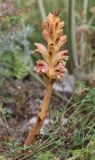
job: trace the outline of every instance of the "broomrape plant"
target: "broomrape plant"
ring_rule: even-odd
[[[36,139],[37,135],[39,135],[40,131],[40,130],[47,115],[47,112],[50,99],[52,91],[52,87],[54,83],[55,82],[61,78],[62,75],[63,77],[66,71],[66,62],[68,59],[68,51],[66,50],[62,50],[62,48],[66,42],[67,40],[66,35],[63,35],[64,21],[61,21],[59,17],[59,15],[60,11],[56,10],[54,14],[50,13],[49,14],[46,19],[46,20],[43,21],[42,26],[43,32],[43,36],[46,42],[46,47],[44,44],[40,43],[35,43],[36,49],[36,51],[40,53],[42,55],[43,59],[44,60],[38,60],[34,69],[38,74],[43,75],[46,85],[47,85],[43,101],[38,114],[36,122],[33,127],[32,130],[30,130],[29,134],[25,142],[25,145],[29,145],[34,143]]]

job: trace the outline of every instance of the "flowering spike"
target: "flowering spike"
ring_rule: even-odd
[[[43,75],[47,75],[48,78],[52,80],[52,79],[55,80],[59,79],[60,76],[60,79],[63,74],[64,76],[65,65],[64,65],[68,59],[68,51],[66,50],[61,50],[60,52],[61,47],[63,47],[67,40],[67,39],[66,35],[63,35],[63,33],[64,21],[61,21],[59,17],[58,18],[59,12],[60,11],[56,11],[54,14],[50,13],[49,14],[45,21],[43,21],[42,26],[43,32],[43,36],[47,43],[47,44],[46,48],[43,44],[39,43],[35,43],[36,49],[37,52],[41,53],[43,58],[44,64],[46,63],[46,65],[40,66],[37,64],[36,70],[38,74],[39,73]],[[45,71],[44,73],[42,67],[45,67],[48,66],[48,69],[45,68],[44,71]],[[38,68],[39,66],[39,70]]]

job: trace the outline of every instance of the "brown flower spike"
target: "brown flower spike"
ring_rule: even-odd
[[[67,50],[63,50],[62,48],[66,42],[67,40],[66,35],[63,35],[64,21],[60,21],[60,18],[58,17],[59,13],[57,10],[54,14],[50,13],[49,14],[45,21],[43,21],[42,26],[43,32],[43,36],[46,42],[46,46],[43,44],[39,43],[35,43],[36,49],[36,51],[40,53],[42,56],[43,60],[41,60],[37,61],[35,68],[35,71],[40,74],[44,76],[45,80],[46,80],[47,86],[44,97],[42,105],[40,106],[40,110],[38,114],[37,120],[29,134],[26,140],[25,144],[28,145],[33,144],[35,141],[38,134],[39,136],[40,130],[41,128],[45,118],[46,118],[47,114],[48,107],[52,91],[52,87],[54,82],[59,79],[62,77],[60,76],[64,76],[66,70],[65,66],[68,59],[68,52]]]

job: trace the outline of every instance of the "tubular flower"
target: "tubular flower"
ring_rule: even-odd
[[[40,53],[42,55],[43,59],[43,60],[38,61],[36,65],[35,70],[36,72],[41,74],[45,76],[49,79],[51,80],[55,80],[59,79],[64,75],[66,70],[65,66],[66,62],[68,59],[68,51],[66,50],[62,50],[61,47],[63,47],[67,40],[66,35],[63,35],[63,33],[64,21],[60,21],[59,14],[57,10],[54,14],[50,13],[49,14],[46,19],[47,20],[43,21],[42,26],[43,32],[43,36],[47,44],[46,45],[46,46],[40,43],[35,43],[36,49],[36,51]]]
[[[58,80],[59,79],[62,77],[60,76],[64,76],[65,71],[66,73],[65,63],[66,65],[65,61],[64,63],[61,62],[59,63],[58,64],[55,68],[55,74]]]
[[[40,60],[36,62],[36,67],[33,69],[38,73],[42,73],[40,74],[44,73],[42,74],[47,74],[48,70],[48,65],[45,61],[41,60]]]
[[[35,43],[36,48],[37,47],[36,51],[40,53],[45,61],[48,62],[49,62],[49,55],[46,47],[44,47],[46,46],[40,43]]]
[[[58,49],[60,49],[60,47],[64,45],[66,43],[67,39],[66,40],[66,35],[60,37],[57,45]]]

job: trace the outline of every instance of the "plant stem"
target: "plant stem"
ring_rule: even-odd
[[[80,43],[80,51],[81,55],[80,62],[80,67],[83,66],[86,61],[85,58],[85,54],[87,54],[87,34],[86,36],[85,32],[81,32]],[[87,24],[87,18],[88,4],[88,0],[84,0],[83,7],[83,18],[82,23],[83,25]],[[82,70],[84,69],[83,67]],[[83,72],[84,72],[84,71],[83,70]]]
[[[36,122],[33,127],[30,131],[28,136],[25,142],[25,145],[29,145],[34,143],[36,139],[40,132],[40,130],[47,115],[48,106],[50,101],[52,90],[53,82],[51,81],[49,81],[47,85],[43,101],[42,106],[41,104],[40,108],[37,118]]]
[[[41,15],[43,21],[46,17],[46,14],[43,2],[43,0],[38,0],[38,4]]]
[[[29,73],[34,79],[35,77],[35,81],[36,79],[41,85],[45,87],[46,86],[43,80],[36,74],[32,72],[29,72]],[[66,102],[67,102],[67,98],[63,97],[63,95],[61,95],[57,90],[56,92],[53,88],[53,92],[54,96],[55,96],[61,100],[61,101]],[[30,95],[29,97],[31,97]]]
[[[72,57],[74,65],[74,66],[78,66],[78,59],[77,54],[76,39],[76,29],[75,14],[75,0],[69,0],[68,6],[69,4],[68,9],[68,37],[69,51],[71,55],[72,53]]]
[[[84,11],[83,15],[84,13],[84,23],[87,23],[87,17],[88,5],[88,0],[84,0],[83,13]]]

